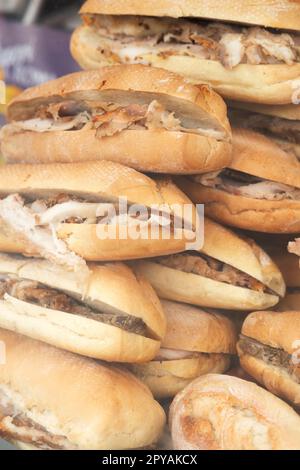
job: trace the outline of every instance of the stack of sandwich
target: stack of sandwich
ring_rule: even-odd
[[[300,82],[300,3],[287,0],[259,3],[229,1],[221,9],[217,1],[88,0],[81,9],[83,24],[73,34],[70,50],[84,70],[25,91],[8,105],[8,124],[2,128],[0,137],[1,153],[7,162],[0,170],[0,435],[23,449],[128,449],[161,448],[168,413],[171,440],[167,445],[179,449],[300,449],[300,417],[296,410],[300,405],[300,312],[298,263],[300,223],[299,107],[296,103]],[[195,204],[205,204],[205,218],[200,218]]]

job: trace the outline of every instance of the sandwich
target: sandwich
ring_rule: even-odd
[[[165,423],[165,413],[146,387],[127,371],[113,367],[107,367],[90,359],[57,349],[45,344],[5,330],[0,330],[0,341],[5,345],[6,355],[6,362],[0,366],[0,436],[9,441],[19,442],[20,448],[46,450],[107,450],[138,449],[152,446],[159,438]]]
[[[181,179],[180,186],[195,203],[200,202],[205,204],[206,214],[222,223],[248,230],[269,233],[295,233],[300,232],[300,163],[296,157],[280,148],[277,144],[262,135],[246,129],[235,129],[233,140],[233,160],[228,168],[219,172],[214,172],[201,176],[193,176]]]
[[[279,268],[283,276],[286,286],[286,294],[276,307],[276,311],[289,311],[291,310],[300,311],[300,279],[299,258],[294,254],[287,252],[288,241],[279,239],[270,243],[266,243],[263,245],[272,259]]]
[[[126,265],[119,263],[89,265],[90,275],[87,289],[82,285],[78,286],[76,275],[46,260],[24,258],[17,255],[8,255],[0,254],[0,328],[4,328],[75,353],[107,361],[122,362],[145,362],[154,358],[158,351],[166,330],[166,321],[159,300],[150,285],[140,276],[136,276]]]
[[[245,369],[247,373],[273,393],[299,407],[300,401],[300,312],[296,311],[274,312],[268,311],[266,312],[255,312],[249,315],[245,320],[239,342],[237,347],[241,365]]]
[[[183,253],[146,260],[135,261],[133,265],[136,272],[145,276],[152,285],[160,298],[204,307],[233,310],[255,310],[269,308],[277,304],[279,300],[285,293],[285,285],[280,271],[267,254],[250,239],[245,239],[206,218],[204,225],[204,245],[200,251],[187,251]]]
[[[149,387],[155,397],[160,399],[174,396],[198,376],[210,373],[223,373],[230,368],[231,358],[236,352],[237,335],[234,323],[227,317],[219,313],[169,301],[162,301],[162,305],[167,321],[167,332],[161,344],[161,348],[153,361],[143,364],[131,365],[130,370]]]
[[[26,164],[0,166],[0,251],[20,253],[28,255],[38,255],[67,268],[79,272],[86,270],[86,261],[105,261],[138,258],[173,252],[179,252],[185,249],[187,240],[192,242],[195,235],[193,224],[193,207],[188,199],[169,179],[163,178],[155,181],[136,171],[118,164],[106,161],[57,164],[34,165]],[[191,210],[191,218],[185,215],[185,203]],[[156,238],[152,237],[152,230],[156,230]]]
[[[285,151],[291,153],[300,160],[300,105],[288,105],[276,106],[258,105],[251,103],[230,102],[230,106],[229,115],[231,124],[235,127],[240,127],[253,130],[262,133],[275,142]]]
[[[82,69],[96,69],[104,65],[121,64],[145,64],[166,69],[181,74],[193,83],[208,83],[224,97],[236,100],[268,104],[287,104],[292,102],[293,91],[299,87],[300,63],[299,37],[300,25],[300,5],[294,1],[268,1],[269,6],[253,5],[252,1],[242,2],[234,0],[220,4],[212,0],[208,2],[193,0],[161,0],[156,2],[132,0],[116,1],[87,0],[80,10],[83,22],[74,32],[71,43],[71,53]],[[281,31],[286,28],[297,31]],[[279,30],[269,29],[265,27],[275,27]],[[219,22],[214,20],[224,20],[228,22]],[[244,23],[239,25],[231,22]]]
[[[174,448],[179,450],[300,450],[300,416],[287,404],[267,391],[253,383],[238,378],[225,375],[211,374],[199,378],[189,385],[175,397],[170,409],[170,425]]]
[[[2,129],[0,138],[3,157],[10,163],[66,163],[93,160],[108,160],[123,164],[143,172],[186,174],[202,173],[225,167],[231,161],[231,131],[227,117],[227,109],[223,100],[207,86],[194,86],[187,83],[182,77],[161,69],[149,68],[143,65],[120,65],[112,67],[104,67],[97,71],[78,72],[43,84],[25,91],[10,103],[7,110],[10,123]]]

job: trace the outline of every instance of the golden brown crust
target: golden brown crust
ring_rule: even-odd
[[[266,363],[263,361],[252,356],[245,354],[239,350],[240,363],[244,370],[253,377],[256,381],[264,386],[268,390],[274,394],[298,407],[300,406],[300,384],[296,383],[284,370]]]
[[[84,356],[110,362],[129,363],[143,363],[153,359],[159,351],[160,341],[129,332],[117,327],[103,323],[97,320],[52,309],[48,309],[23,302],[19,302],[13,299],[5,301],[0,301],[0,327],[43,342],[61,349]]]
[[[278,248],[272,248],[272,246],[266,247],[267,250],[273,260],[279,268],[284,278],[287,287],[300,287],[300,276],[299,261],[299,257],[287,251],[287,242],[285,247],[283,244],[280,250],[278,246]]]
[[[138,0],[128,0],[121,3],[117,0],[88,0],[83,5],[80,11],[81,14],[95,13],[109,15],[128,15],[169,16],[177,18],[184,17],[199,17],[211,19],[233,21],[272,27],[300,30],[299,15],[300,17],[300,7],[297,1],[289,0],[267,0],[263,4],[258,0],[253,1],[247,0],[241,4],[236,0],[230,0],[223,4],[222,7],[213,0],[204,1],[194,0],[159,0],[154,3],[150,0],[145,0],[141,2]]]
[[[229,165],[231,161],[231,144],[211,138],[189,133],[177,132],[141,130],[133,130],[123,131],[113,136],[100,139],[96,137],[96,130],[84,130],[79,131],[67,132],[60,131],[43,133],[20,131],[12,133],[6,131],[1,141],[1,152],[8,163],[35,163],[38,159],[38,163],[66,163],[107,160],[126,165],[140,171],[179,174],[188,174],[203,173],[223,168]]]
[[[121,261],[134,259],[147,258],[181,252],[186,249],[186,243],[191,241],[187,238],[177,239],[172,237],[168,240],[163,239],[163,233],[160,231],[159,239],[151,239],[150,229],[147,235],[148,238],[140,239],[123,238],[119,230],[121,226],[117,226],[116,238],[101,239],[98,235],[99,226],[95,225],[77,224],[61,224],[56,231],[58,238],[64,241],[69,249],[87,261]],[[13,234],[8,236],[0,230],[0,251],[7,253],[17,253],[29,256],[39,256],[39,253],[27,244],[25,240],[13,239]]]
[[[85,194],[90,196],[94,196],[101,201],[106,198],[106,202],[117,198],[121,196],[127,197],[129,202],[145,203],[145,205],[158,204],[162,203],[162,198],[160,194],[156,183],[148,177],[128,167],[115,163],[107,161],[102,161],[94,162],[89,161],[69,164],[57,164],[36,165],[32,164],[8,165],[2,165],[0,168],[0,193],[4,194],[13,193],[22,193],[45,194],[53,192],[65,192],[73,194]]]
[[[291,355],[300,348],[298,343],[300,336],[300,317],[299,312],[293,311],[278,312],[267,311],[263,312],[254,312],[249,315],[244,322],[242,330],[242,334],[272,347],[282,349]]]
[[[181,188],[191,199],[195,203],[204,203],[207,215],[223,223],[248,230],[272,233],[296,233],[300,231],[300,202],[296,200],[274,200],[258,199],[232,194],[223,190],[203,186],[192,181],[183,178],[178,181]],[[262,135],[246,129],[235,129],[233,133],[233,159],[229,168],[272,181],[298,188],[300,187],[300,163],[294,156],[280,149],[276,143]]]
[[[66,164],[30,165],[5,165],[0,168],[0,194],[17,193],[34,195],[34,197],[46,197],[50,194],[64,193],[92,197],[100,201],[117,201],[120,196],[127,197],[128,202],[142,204],[147,206],[176,203],[180,206],[185,203],[190,203],[189,199],[168,179],[164,178],[155,181],[132,169],[107,161]],[[161,229],[158,239],[151,239],[151,227],[146,228],[145,238],[138,239],[122,237],[122,226],[117,224],[115,237],[108,236],[104,237],[109,227],[113,229],[115,227],[92,224],[60,224],[56,230],[58,237],[66,242],[68,248],[89,261],[112,261],[156,256],[164,253],[168,254],[185,250],[187,238],[182,231],[177,238],[172,234],[170,240],[164,239]],[[0,250],[6,252],[14,252],[32,254],[32,249],[28,252],[27,244],[21,241],[15,241],[0,229]],[[176,206],[173,211],[176,215]]]
[[[210,84],[216,92],[225,98],[240,101],[253,102],[268,105],[284,105],[291,104],[293,95],[299,87],[300,64],[296,63],[292,65],[280,64],[262,65],[240,64],[231,70],[224,68],[221,62],[180,55],[161,56],[155,52],[139,55],[141,62],[173,72],[186,78],[191,84],[206,83]],[[114,57],[111,53],[115,46],[115,41],[107,38],[103,39],[88,26],[80,26],[73,34],[71,45],[72,55],[83,69],[94,69],[120,63],[120,59]],[[102,48],[108,54],[101,54],[99,51],[100,43]]]
[[[260,281],[282,297],[285,293],[285,287],[284,280],[280,271],[276,265],[263,249],[252,240],[234,232],[228,228],[222,226],[211,220],[206,217],[204,222],[204,244],[200,251],[237,269],[248,274],[252,277]],[[193,187],[191,182],[188,183]],[[188,187],[186,189],[188,193]]]
[[[237,333],[233,322],[222,314],[207,312],[199,308],[170,301],[162,300],[162,305],[167,321],[167,331],[162,343],[162,348],[207,353],[221,353],[234,354],[236,350]]]
[[[158,68],[150,68],[143,65],[117,65],[102,68],[98,70],[86,71],[74,73],[26,90],[9,103],[8,114],[9,119],[20,119],[20,113],[36,109],[40,99],[44,102],[53,98],[67,97],[71,93],[73,97],[79,92],[84,92],[86,99],[90,96],[88,92],[96,91],[101,92],[113,91],[115,96],[119,90],[129,93],[135,92],[140,97],[142,92],[151,93],[156,97],[168,95],[170,99],[175,98],[172,102],[176,108],[176,99],[180,99],[179,105],[188,107],[189,111],[196,113],[202,110],[209,114],[230,134],[230,127],[227,118],[227,108],[221,97],[205,85],[195,86],[186,82],[181,76]]]
[[[21,405],[25,413],[31,412],[35,419],[40,419],[40,424],[55,431],[64,436],[80,449],[127,449],[148,446],[157,440],[165,422],[164,412],[153,399],[148,389],[127,372],[120,369],[106,367],[91,360],[48,346],[44,344],[4,330],[0,330],[0,340],[4,342],[6,349],[6,363],[0,367],[0,385],[9,387],[11,394],[18,393],[21,398]],[[129,420],[127,413],[131,410]],[[57,393],[58,386],[61,393]]]
[[[269,139],[263,135],[247,129],[234,129],[233,136],[233,158],[229,168],[273,181],[300,188],[300,163],[297,159],[280,148],[274,141]]]
[[[300,439],[299,435],[300,417],[291,407],[270,393],[254,384],[237,378],[224,375],[210,374],[199,378],[178,394],[171,405],[170,416],[171,431],[175,449],[186,450],[290,450],[300,450]]]
[[[300,201],[285,200],[283,201],[273,201],[250,198],[232,194],[216,189],[205,187],[189,180],[185,180],[180,183],[180,187],[184,190],[195,204],[200,203],[205,204],[206,215],[220,222],[235,227],[253,231],[272,233],[300,233]]]
[[[155,338],[160,339],[165,336],[166,326],[165,316],[159,300],[150,284],[141,276],[136,276],[128,266],[122,263],[103,263],[99,264],[93,263],[89,264],[89,277],[87,286],[79,285],[75,274],[46,260],[18,257],[0,254],[0,274],[10,274],[26,280],[31,280],[60,291],[71,293],[78,299],[82,299],[92,308],[105,312],[121,313],[140,318],[144,321]]]
[[[188,273],[167,267],[151,261],[138,261],[134,262],[134,270],[140,273],[146,277],[161,298],[200,306],[214,308],[234,310],[250,310],[270,308],[278,303],[279,299],[278,295],[260,292],[224,283],[198,275],[192,273]]]
[[[210,373],[223,373],[230,367],[230,357],[224,354],[199,355],[196,357],[179,360],[159,361],[152,361],[146,364],[130,365],[130,370],[143,382],[149,387],[155,398],[160,399],[166,398],[174,396],[187,386],[190,382],[194,380],[198,377]]]

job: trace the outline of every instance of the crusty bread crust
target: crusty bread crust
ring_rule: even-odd
[[[223,354],[212,354],[208,355],[200,355],[197,357],[179,360],[159,361],[152,361],[146,364],[130,365],[130,370],[144,383],[149,387],[155,398],[160,399],[173,397],[182,390],[192,381],[198,377],[210,373],[223,373],[230,367],[230,357]]]
[[[300,406],[300,385],[290,377],[288,373],[278,367],[268,364],[261,360],[246,354],[239,350],[240,363],[247,373],[251,375],[257,382],[261,384],[274,394],[298,407]]]
[[[39,106],[62,100],[107,100],[124,104],[149,103],[156,99],[183,120],[188,120],[190,126],[195,128],[203,126],[208,129],[217,129],[224,137],[223,141],[211,137],[177,131],[157,130],[125,130],[112,136],[98,138],[96,129],[85,129],[69,132],[64,131],[42,132],[24,131],[14,126],[7,125],[1,132],[1,152],[8,163],[31,163],[72,162],[94,160],[109,160],[125,164],[141,171],[179,174],[205,172],[225,167],[231,160],[231,133],[226,106],[222,98],[205,85],[195,86],[187,83],[182,77],[162,69],[148,68],[143,65],[119,65],[112,67],[105,67],[97,71],[80,72],[68,75],[25,91],[9,104],[8,115],[11,120],[25,120],[33,117]]]
[[[220,223],[223,223],[233,227],[241,228],[247,230],[269,233],[300,233],[300,201],[285,200],[281,201],[272,201],[250,198],[232,194],[216,189],[205,187],[189,180],[185,180],[180,183],[180,187],[185,191],[195,204],[200,203],[205,204],[206,214]]]
[[[299,261],[299,257],[291,253],[286,250],[286,246],[282,245],[281,249],[276,249],[271,246],[268,251],[273,260],[279,268],[284,278],[287,287],[300,287],[300,276]]]
[[[160,345],[159,341],[125,331],[120,328],[102,323],[92,319],[56,310],[48,309],[12,299],[8,301],[0,301],[0,327],[29,337],[43,342],[64,350],[85,356],[111,362],[131,362],[142,363],[153,359],[159,350]]]
[[[66,437],[70,442],[81,450],[120,449],[135,449],[150,445],[158,439],[165,423],[165,414],[146,387],[126,371],[112,367],[108,368],[94,361],[49,346],[5,330],[0,330],[0,339],[6,345],[6,363],[0,367],[0,382],[10,390],[13,403],[18,399],[18,405],[24,413],[29,415],[52,432]],[[127,416],[130,409],[130,418]],[[58,387],[61,393],[57,393]]]
[[[252,240],[234,232],[228,228],[222,226],[206,217],[204,223],[204,244],[200,251],[211,257],[230,265],[258,280],[267,286],[272,290],[281,296],[285,296],[285,285],[283,277],[277,266],[264,250]]]
[[[276,201],[246,197],[229,193],[223,190],[203,186],[192,181],[183,178],[177,181],[181,188],[191,199],[195,203],[205,203],[206,214],[222,223],[248,230],[271,233],[296,233],[300,231],[300,202],[296,200],[282,200]],[[246,129],[235,129],[233,133],[233,159],[229,168],[290,186],[300,188],[300,162],[292,155],[280,149],[275,142],[262,135]]]
[[[253,112],[281,118],[291,120],[300,120],[300,104],[296,105],[297,104],[277,105],[265,105],[254,103],[247,103],[238,101],[234,101],[228,100],[227,103],[230,107],[240,109],[247,110]]]
[[[221,97],[205,85],[195,86],[185,81],[181,76],[159,68],[150,68],[144,65],[119,65],[104,67],[99,70],[83,71],[67,75],[26,90],[9,103],[8,116],[10,120],[20,120],[32,115],[32,111],[37,109],[39,104],[49,102],[53,100],[80,97],[84,99],[104,98],[109,93],[110,99],[119,95],[125,99],[133,98],[133,92],[140,101],[144,93],[148,93],[152,99],[160,99],[174,107],[173,111],[183,110],[189,114],[207,113],[211,119],[216,120],[222,128],[230,135],[230,127],[227,118],[227,108]]]
[[[233,156],[232,161],[229,167],[235,170],[239,171],[263,178],[295,187],[300,188],[300,163],[295,157],[281,149],[274,141],[268,138],[263,135],[248,129],[234,129],[233,136]]]
[[[87,261],[121,261],[153,257],[181,252],[185,250],[188,242],[190,244],[190,239],[183,234],[182,238],[177,239],[172,236],[169,240],[163,239],[163,232],[160,230],[158,239],[151,239],[151,234],[150,230],[145,234],[146,238],[137,239],[123,238],[120,229],[121,226],[117,226],[116,235],[114,238],[103,239],[99,238],[99,226],[95,225],[79,224],[61,224],[56,231],[57,237],[65,242],[68,248]],[[17,253],[29,256],[39,256],[39,253],[24,240],[20,238],[16,239],[13,233],[6,235],[0,227],[0,251],[7,253]],[[108,230],[115,227],[107,226]]]
[[[225,375],[210,374],[199,378],[193,382],[175,397],[170,409],[170,426],[175,449],[188,450],[300,450],[300,443],[299,429],[300,423],[300,417],[293,409],[281,400],[257,385],[247,381]]]
[[[81,14],[133,15],[158,16],[168,16],[177,18],[184,17],[199,17],[211,19],[232,21],[260,25],[267,27],[285,28],[290,29],[300,30],[300,7],[296,1],[290,0],[266,0],[263,4],[258,0],[253,1],[245,0],[241,3],[236,0],[230,0],[223,3],[221,9],[219,4],[212,0],[201,1],[197,0],[159,0],[154,3],[150,0],[144,0],[141,2],[138,0],[126,0],[121,2],[117,0],[87,0],[83,5],[80,11]]]
[[[161,298],[203,307],[238,310],[250,310],[270,308],[278,303],[279,299],[278,295],[260,292],[220,282],[198,275],[192,273],[188,273],[167,267],[151,261],[136,261],[133,268],[146,277]]]
[[[192,174],[209,172],[226,167],[230,164],[232,147],[230,143],[190,133],[177,132],[141,130],[127,130],[110,137],[99,139],[96,135],[96,130],[83,130],[79,131],[67,132],[62,131],[41,133],[24,131],[12,132],[5,132],[1,141],[1,151],[7,163],[55,163],[65,163],[95,161],[107,160],[126,165],[139,171],[174,174]],[[8,131],[10,126],[6,126]]]
[[[150,53],[140,54],[139,61],[155,67],[173,72],[186,78],[191,84],[204,83],[210,84],[216,92],[225,98],[239,101],[243,101],[268,105],[282,105],[291,104],[293,95],[299,87],[300,64],[296,63],[292,65],[280,64],[260,65],[240,64],[231,70],[225,68],[220,62],[175,54],[170,56],[162,57],[156,53]],[[74,58],[84,70],[94,69],[118,63],[119,59],[110,53],[114,48],[116,42],[108,38],[102,38],[88,26],[80,26],[73,34],[71,45],[71,51]],[[100,54],[99,45],[108,54]]]
[[[242,329],[242,334],[272,347],[282,349],[291,355],[300,348],[298,343],[300,336],[300,318],[299,311],[293,311],[277,312],[268,311],[264,312],[254,312],[249,315],[244,322]]]
[[[15,193],[30,195],[34,197],[46,197],[52,194],[66,193],[74,195],[91,197],[97,201],[111,202],[118,201],[118,197],[127,197],[128,202],[150,206],[179,204],[179,210],[175,206],[173,214],[182,216],[181,206],[185,203],[190,204],[189,200],[169,179],[163,178],[155,181],[146,176],[131,169],[118,164],[106,161],[67,164],[27,165],[5,165],[0,168],[0,196]],[[145,227],[144,238],[122,238],[122,226],[117,224],[114,236],[107,236],[108,230],[114,229],[112,225],[80,224],[59,224],[56,231],[58,237],[64,240],[68,248],[89,261],[113,261],[156,256],[164,253],[168,254],[185,250],[191,231],[177,233],[177,238],[171,234],[170,239],[164,239],[162,229],[157,239],[151,238],[151,226]],[[0,227],[0,250],[4,252],[14,252],[28,254],[36,254],[20,236],[15,242],[13,234],[8,235]],[[191,226],[194,221],[190,220]]]
[[[0,274],[10,274],[18,278],[37,282],[54,289],[65,292],[80,300],[82,300],[90,306],[106,313],[125,314],[142,319],[146,324],[155,340],[165,337],[166,327],[166,322],[164,313],[159,300],[150,284],[141,276],[136,276],[128,266],[122,263],[115,263],[89,264],[89,278],[87,286],[79,285],[75,272],[67,271],[62,267],[43,259],[24,258],[0,254]]]
[[[161,300],[162,306],[167,322],[167,331],[162,343],[162,348],[194,352],[236,354],[237,333],[234,323],[228,318],[221,314],[214,312],[207,312],[203,309],[180,303],[165,300]]]

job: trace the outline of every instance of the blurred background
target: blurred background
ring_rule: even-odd
[[[77,66],[71,57],[69,51],[69,43],[71,32],[80,22],[78,11],[83,1],[75,0],[0,0],[0,78],[6,82],[6,103],[22,90],[59,76],[78,70]],[[5,120],[5,105],[0,105],[0,126]]]
[[[0,0],[0,79],[5,81],[6,87],[6,103],[24,89],[38,84],[53,78],[78,70],[77,66],[71,57],[69,51],[69,43],[71,32],[80,22],[78,11],[83,1],[74,0]],[[0,104],[0,127],[5,121],[5,105]],[[7,450],[14,448],[0,439],[0,450]]]

